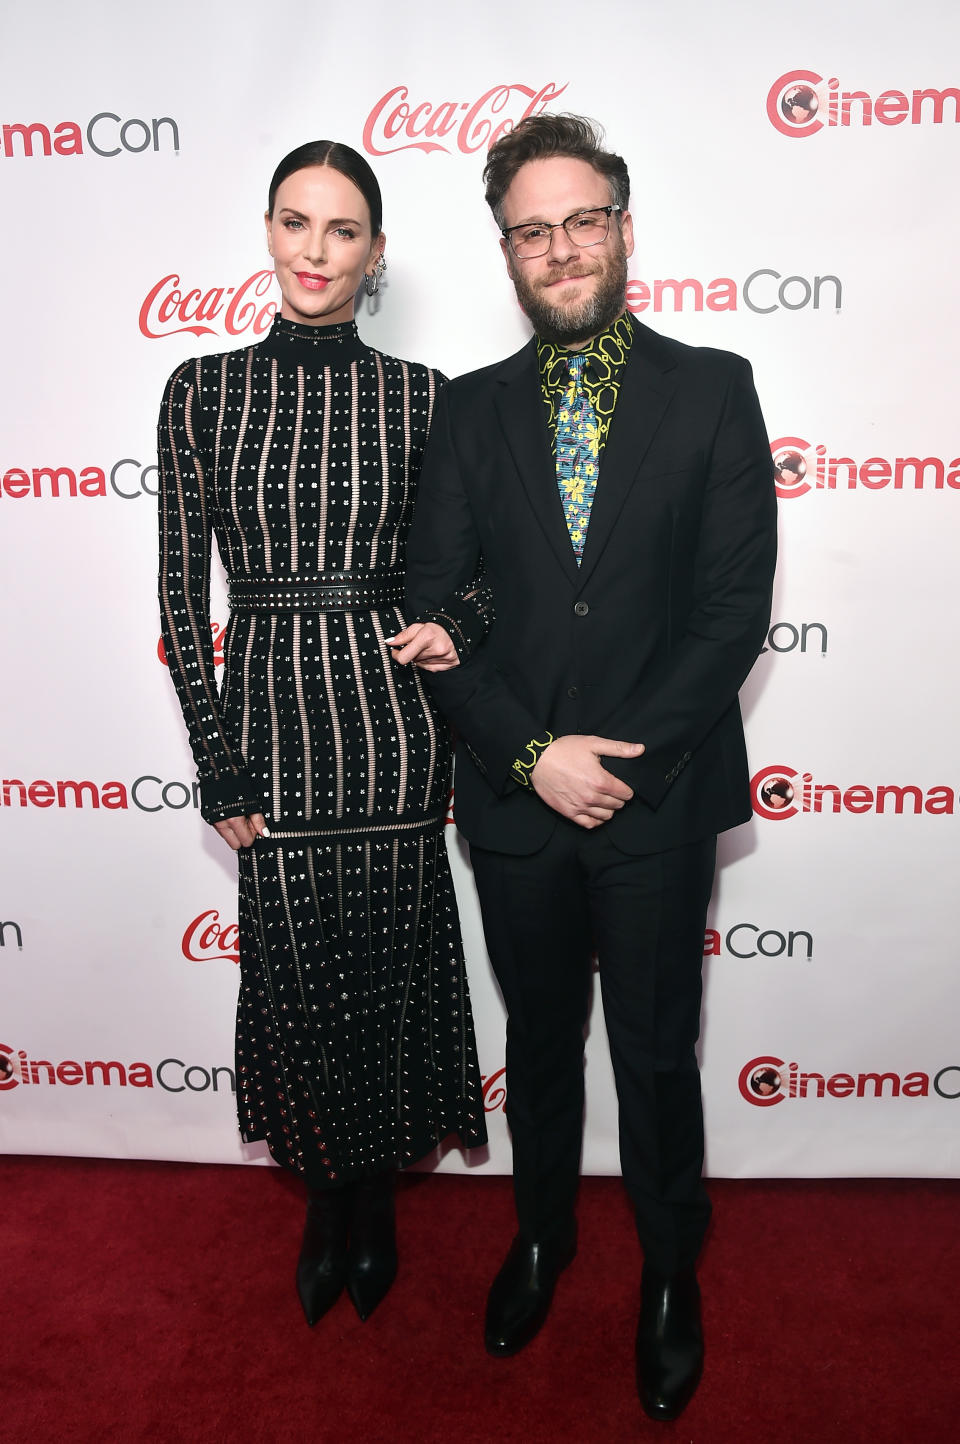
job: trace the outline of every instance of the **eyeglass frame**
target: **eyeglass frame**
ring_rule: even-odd
[[[624,208],[616,203],[604,206],[585,207],[571,214],[560,223],[550,223],[539,221],[529,221],[510,227],[501,229],[501,236],[506,240],[511,252],[518,260],[537,259],[541,256],[548,254],[552,246],[552,234],[555,229],[562,228],[570,241],[580,249],[587,249],[603,243],[609,237],[611,216],[615,213],[623,214]],[[576,240],[566,228],[569,222],[579,217],[596,212],[603,212],[607,219],[607,231],[602,239],[584,244]],[[535,225],[540,226],[549,232],[548,242],[545,249],[532,255],[522,256],[516,251],[512,237],[513,232]]]

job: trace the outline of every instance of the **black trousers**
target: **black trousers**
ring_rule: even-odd
[[[568,1235],[572,1227],[581,1155],[584,1095],[583,1048],[592,977],[591,954],[596,947],[605,1020],[618,1097],[621,1166],[646,1260],[667,1273],[695,1262],[710,1217],[710,1204],[702,1182],[703,1125],[696,1043],[699,1035],[704,929],[715,868],[716,837],[663,853],[631,857],[617,849],[604,826],[588,832],[562,821],[545,847],[533,855],[515,856],[471,848],[488,952],[508,1011],[506,1056],[507,1116],[513,1137],[515,1197],[520,1233],[533,1240]]]

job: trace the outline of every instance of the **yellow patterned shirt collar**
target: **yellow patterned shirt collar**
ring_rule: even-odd
[[[581,351],[574,351],[537,337],[538,362],[543,388],[564,390],[568,384],[567,363],[571,355],[582,354],[586,357],[586,376],[595,386],[619,381],[619,373],[626,363],[633,340],[633,328],[625,311],[612,324]]]
[[[542,394],[551,442],[555,446],[557,412],[569,386],[568,360],[573,355],[583,354],[586,358],[584,385],[597,416],[600,450],[604,446],[618,396],[623,370],[627,362],[634,335],[629,315],[625,312],[579,353],[537,337],[536,341]]]

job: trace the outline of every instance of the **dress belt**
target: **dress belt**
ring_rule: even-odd
[[[230,579],[228,586],[228,600],[231,611],[243,613],[256,612],[312,612],[369,610],[402,602],[404,598],[404,573],[396,570],[379,572],[348,571],[323,573],[305,580],[263,578],[259,579]]]

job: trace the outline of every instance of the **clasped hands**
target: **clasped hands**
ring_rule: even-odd
[[[603,767],[601,757],[637,758],[645,751],[644,745],[591,735],[569,734],[557,738],[544,749],[530,774],[531,783],[541,800],[564,817],[587,830],[593,829],[610,820],[634,795],[631,788]]]

